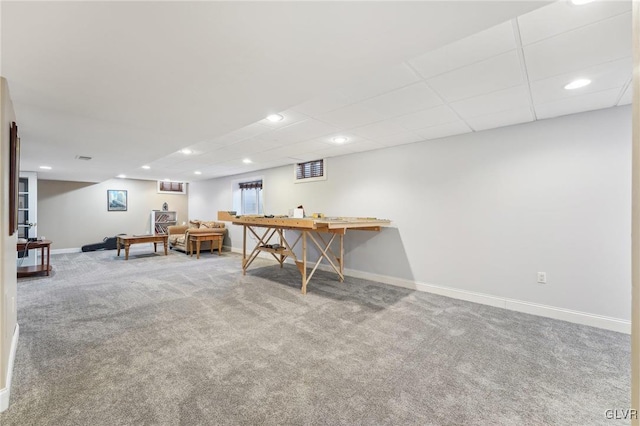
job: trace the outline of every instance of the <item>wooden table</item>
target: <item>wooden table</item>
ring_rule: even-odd
[[[193,256],[193,244],[196,243],[196,248],[197,260],[200,256],[201,243],[205,241],[210,241],[210,252],[213,253],[214,247],[213,241],[218,241],[218,256],[220,256],[224,234],[218,233],[200,233],[196,234],[189,234],[189,250],[190,256]]]
[[[117,256],[121,255],[120,254],[121,247],[124,247],[125,251],[125,260],[128,260],[129,254],[129,249],[130,245],[140,243],[154,243],[154,252],[157,252],[157,243],[162,242],[164,245],[164,254],[168,256],[168,235],[164,234],[154,234],[152,235],[137,235],[130,236],[126,235],[118,236],[116,241],[117,245]]]
[[[324,258],[338,275],[340,282],[344,281],[344,236],[348,229],[371,231],[380,231],[381,227],[389,225],[391,221],[386,219],[366,218],[301,218],[250,216],[232,216],[227,212],[220,211],[217,220],[230,221],[234,224],[243,226],[243,250],[242,267],[244,276],[247,269],[260,252],[270,253],[282,267],[286,258],[292,257],[302,276],[301,293],[306,294],[307,284]],[[319,256],[309,274],[307,274],[307,263],[311,264],[313,260],[308,262],[307,257],[308,253],[307,248],[308,240],[319,250]],[[247,256],[247,230],[256,237],[257,242],[251,253]],[[299,232],[298,236],[292,244],[285,238],[285,230],[291,230]],[[299,259],[294,252],[294,248],[301,240],[302,252]],[[331,247],[337,236],[339,245],[336,255]],[[279,247],[275,248],[270,241],[274,236]],[[264,232],[258,232],[256,228],[264,228]]]
[[[33,241],[25,243],[17,243],[17,252],[34,249],[40,249],[41,251],[40,258],[41,256],[41,261],[40,265],[17,267],[17,277],[26,277],[41,273],[45,273],[48,277],[52,269],[50,262],[50,246],[53,241],[45,240],[41,240],[39,241]],[[46,250],[46,256],[44,255]]]

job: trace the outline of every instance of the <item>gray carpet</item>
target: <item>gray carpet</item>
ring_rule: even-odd
[[[166,256],[150,254],[144,246],[133,246],[129,262],[115,256],[115,251],[52,255],[53,276],[18,280],[20,334],[10,408],[0,415],[1,425],[193,425],[218,424],[371,425],[621,425],[629,422],[606,419],[604,410],[630,408],[630,337],[620,334],[350,278],[340,284],[332,273],[316,272],[306,296],[300,295],[298,270],[289,265],[282,269],[260,260],[242,277],[238,254],[203,254],[200,260],[173,252]]]

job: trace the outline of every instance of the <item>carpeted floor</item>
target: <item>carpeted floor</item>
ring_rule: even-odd
[[[133,246],[130,261],[115,257],[115,251],[52,255],[53,276],[18,280],[20,338],[15,366],[10,408],[0,415],[1,425],[215,425],[219,424],[318,425],[622,425],[629,421],[606,419],[605,410],[630,408],[630,336],[350,278],[340,284],[332,273],[316,272],[305,297],[299,293],[299,274],[293,265],[282,268],[258,260],[245,277],[241,275],[239,255],[204,253],[200,260],[173,251],[167,256],[150,254],[144,246]]]

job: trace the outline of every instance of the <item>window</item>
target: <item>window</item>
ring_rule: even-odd
[[[182,182],[164,181],[157,181],[158,193],[167,193],[186,194],[186,183]]]
[[[241,205],[240,214],[263,214],[262,185],[263,187],[262,180],[253,180],[255,181],[241,182],[240,181],[239,186],[241,194]]]
[[[326,180],[326,169],[325,160],[316,160],[300,163],[295,164],[294,170],[296,183],[301,182],[305,182],[321,180]]]

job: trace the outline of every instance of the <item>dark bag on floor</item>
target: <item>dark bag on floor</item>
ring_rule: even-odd
[[[105,237],[101,243],[90,244],[82,246],[82,252],[85,252],[101,250],[112,250],[117,248],[116,237]],[[126,235],[124,234],[117,234],[120,235]]]

